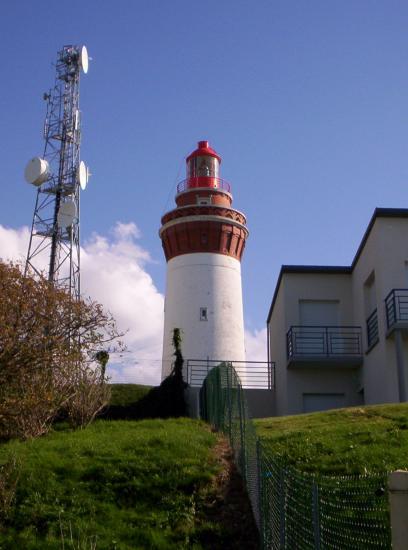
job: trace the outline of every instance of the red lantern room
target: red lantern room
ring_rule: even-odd
[[[220,178],[220,171],[221,157],[215,150],[210,147],[208,141],[199,141],[197,149],[192,152],[186,159],[186,179],[178,184],[177,189],[176,202],[178,206],[185,206],[189,204],[214,204],[230,206],[232,201],[231,190],[230,184],[226,181]]]
[[[198,148],[188,156],[186,160],[187,176],[186,187],[188,189],[200,187],[217,188],[219,185],[219,177],[221,158],[209,145],[208,141],[200,141],[198,144]]]

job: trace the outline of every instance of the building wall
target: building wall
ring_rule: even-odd
[[[299,414],[305,412],[303,408],[303,398],[304,394],[318,394],[322,395],[339,394],[344,394],[344,406],[347,407],[362,404],[362,397],[359,391],[359,379],[357,370],[344,367],[332,367],[310,368],[302,367],[294,369],[288,369],[288,410],[283,414]]]
[[[286,280],[282,279],[270,322],[268,326],[268,334],[269,356],[271,361],[275,363],[275,375],[274,394],[276,415],[283,415],[287,409],[287,380],[286,357],[286,312],[285,308],[286,284]]]
[[[192,359],[230,361],[245,361],[243,312],[241,278],[241,265],[237,259],[222,254],[202,253],[194,253],[173,257],[167,264],[167,284],[165,304],[165,318],[163,352],[163,378],[169,374],[173,357],[173,349],[171,343],[174,328],[180,328],[182,332],[182,352],[185,360]],[[207,320],[201,320],[199,311],[206,307]]]
[[[408,217],[377,216],[350,273],[341,274],[300,272],[296,273],[283,272],[281,281],[269,324],[270,359],[276,362],[276,409],[278,415],[302,413],[304,393],[344,394],[346,405],[369,404],[399,401],[395,335],[387,335],[385,299],[391,290],[408,288]],[[337,368],[323,368],[287,367],[286,346],[286,335],[291,325],[300,325],[299,300],[339,300],[339,325],[361,326],[363,337],[363,366],[357,369]],[[379,342],[369,350],[367,342],[366,320],[376,306],[377,310]],[[405,377],[408,382],[408,336],[406,331],[403,335]]]
[[[364,338],[366,353],[364,360],[363,379],[365,402],[369,404],[398,401],[398,391],[396,358],[394,337],[386,338],[387,329],[384,299],[393,288],[408,288],[408,283],[405,263],[408,259],[408,218],[377,218],[353,271],[352,279],[353,291],[353,300],[356,322],[363,327]],[[367,338],[366,321],[368,314],[367,308],[364,298],[364,285],[373,273],[375,278],[375,304],[377,308],[378,320],[379,342],[371,350],[367,350]]]
[[[289,273],[284,275],[285,281],[285,299],[286,321],[286,331],[288,331],[291,325],[300,325],[299,311],[300,313],[299,300],[317,300],[321,301],[328,300],[339,300],[339,325],[353,325],[353,309],[351,301],[351,287],[350,276],[346,274],[319,274],[309,273],[303,274],[293,273]]]
[[[361,402],[359,391],[358,374],[347,367],[309,368],[287,368],[286,336],[291,326],[300,324],[300,300],[339,301],[339,325],[353,325],[353,310],[351,296],[351,283],[349,274],[288,273],[283,275],[278,295],[274,307],[269,325],[270,335],[270,354],[271,360],[276,362],[276,410],[278,415],[303,413],[302,397],[304,393],[313,393],[313,386],[316,393],[336,393],[336,389],[345,395],[347,403],[357,404]]]

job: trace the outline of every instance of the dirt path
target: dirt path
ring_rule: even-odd
[[[215,540],[210,536],[205,540],[201,540],[203,547],[213,550],[221,549],[226,550],[230,549],[255,550],[260,549],[258,530],[253,516],[251,507],[244,483],[233,461],[233,453],[226,439],[221,436],[215,448],[216,458],[220,461],[222,468],[215,481],[215,490],[210,499],[204,505],[204,514],[207,521],[219,524],[222,535]]]

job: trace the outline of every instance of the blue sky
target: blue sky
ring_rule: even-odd
[[[88,74],[81,81],[81,108],[83,112],[82,158],[90,165],[93,176],[81,202],[82,237],[85,242],[94,232],[107,236],[116,223],[135,223],[140,231],[139,245],[153,258],[145,266],[159,292],[164,293],[165,263],[158,234],[161,214],[172,207],[176,182],[184,178],[184,158],[201,139],[207,139],[223,158],[222,176],[232,183],[235,207],[246,212],[250,234],[242,265],[246,327],[252,330],[263,328],[281,264],[350,264],[374,207],[408,207],[408,32],[408,2],[389,0],[317,1],[211,0],[204,3],[181,0],[33,2],[17,1],[4,3],[0,23],[2,74],[0,92],[2,143],[0,150],[1,182],[0,225],[17,229],[31,222],[35,191],[22,180],[26,160],[42,152],[42,126],[46,109],[41,95],[53,84],[56,53],[64,44],[86,44],[93,60]]]

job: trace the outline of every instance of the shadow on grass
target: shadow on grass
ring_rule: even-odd
[[[175,375],[171,375],[162,382],[160,386],[152,388],[148,393],[143,396],[137,401],[129,404],[123,405],[114,404],[107,407],[100,413],[99,418],[110,420],[138,420],[152,418],[165,418],[186,416],[187,410],[184,395],[184,390],[188,386]]]

